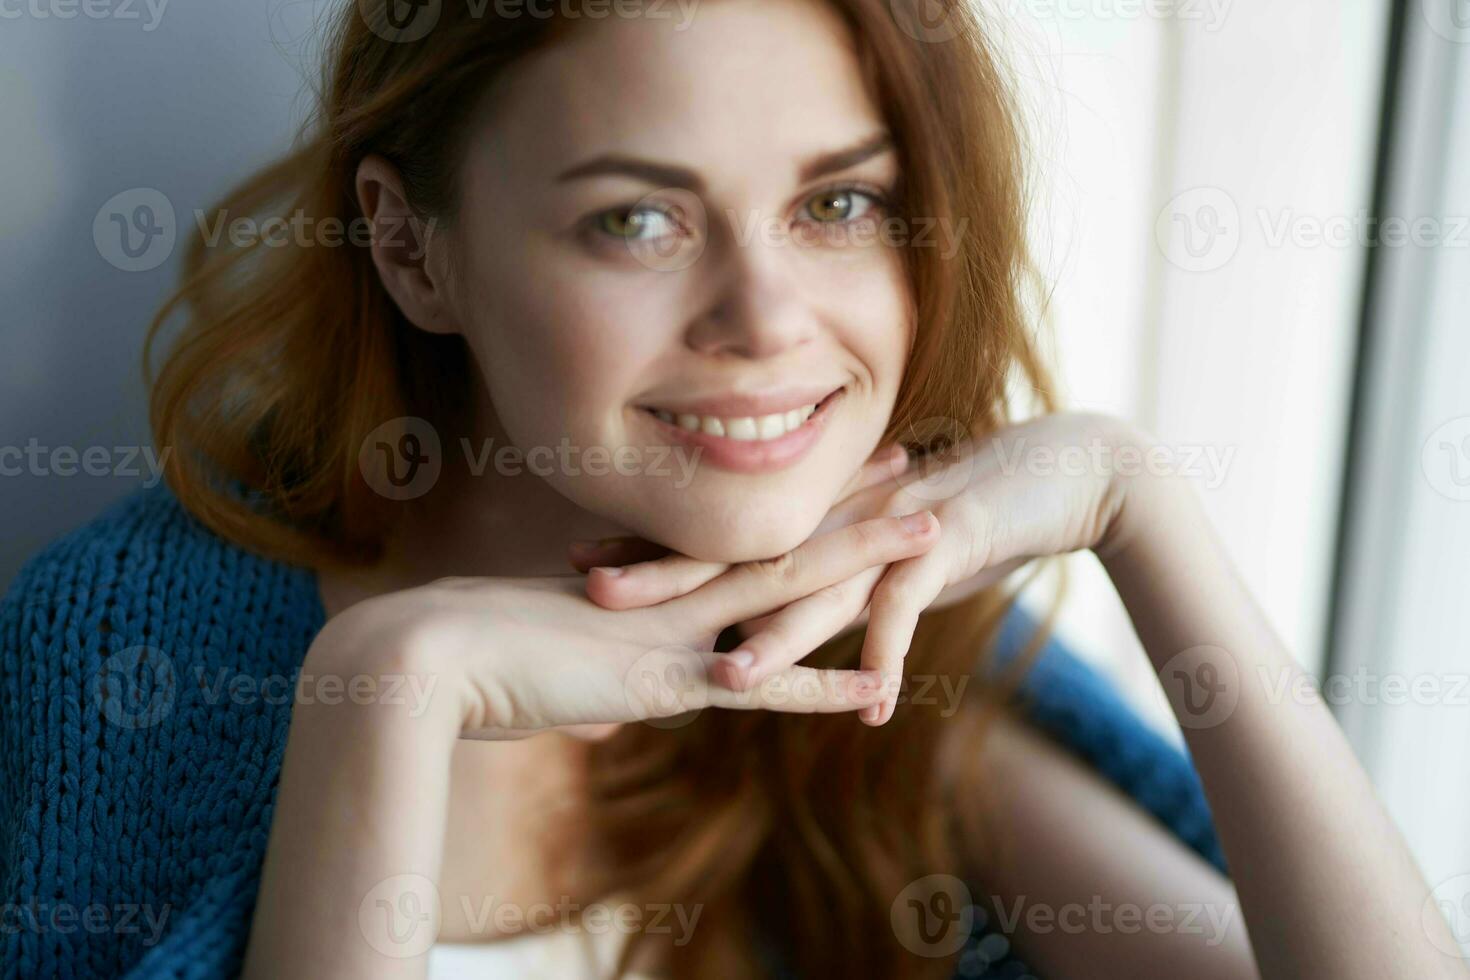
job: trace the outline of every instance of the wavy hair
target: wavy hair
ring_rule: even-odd
[[[674,729],[632,724],[589,751],[591,830],[606,856],[602,884],[650,903],[703,904],[700,927],[685,946],[642,932],[624,949],[622,971],[645,944],[662,944],[674,976],[735,978],[764,974],[755,937],[766,936],[806,975],[912,978],[949,976],[955,957],[914,956],[890,917],[894,902],[910,883],[935,872],[964,873],[960,834],[983,811],[984,781],[973,765],[984,725],[1005,707],[1009,684],[978,676],[1012,596],[997,586],[920,618],[907,661],[907,672],[969,685],[958,714],[911,702],[880,730],[857,725],[850,716],[708,711]],[[212,531],[255,552],[311,569],[369,563],[379,557],[398,505],[373,490],[358,456],[366,436],[386,420],[420,415],[448,434],[465,432],[477,377],[463,338],[423,333],[409,324],[386,293],[365,247],[262,246],[200,237],[187,246],[182,284],[153,320],[143,352],[154,438],[172,448],[164,475],[181,502]],[[1017,101],[982,19],[962,0],[945,0],[943,22],[922,18],[925,0],[827,0],[848,26],[866,85],[894,135],[903,177],[894,213],[927,222],[941,238],[902,246],[917,315],[914,347],[885,437],[929,454],[998,429],[1015,415],[1017,390],[1045,412],[1057,408],[1026,300],[1036,283],[1025,245],[1026,173]],[[496,17],[497,8],[444,0],[436,26],[421,38],[395,37],[387,0],[347,0],[332,22],[316,109],[288,154],[235,187],[218,205],[220,214],[361,222],[353,178],[362,158],[379,153],[399,168],[410,204],[423,217],[452,220],[469,109],[501,71],[576,26],[562,3],[548,16]],[[817,666],[857,666],[864,636],[859,630],[825,644],[806,661]],[[167,322],[182,320],[155,379],[151,354]]]

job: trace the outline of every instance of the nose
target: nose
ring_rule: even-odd
[[[820,318],[798,277],[801,266],[786,243],[756,241],[741,243],[727,239],[716,256],[709,249],[704,257],[713,280],[713,301],[688,325],[687,346],[700,353],[757,359],[772,358],[812,340],[818,333]]]

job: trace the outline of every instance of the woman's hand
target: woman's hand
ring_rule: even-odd
[[[769,683],[737,691],[708,681],[710,670],[724,655],[712,651],[719,632],[733,623],[761,615],[822,590],[867,568],[922,555],[940,540],[934,516],[922,512],[905,520],[889,517],[855,523],[815,537],[785,556],[734,566],[670,602],[647,608],[610,611],[587,601],[578,578],[449,578],[367,600],[332,618],[307,657],[318,672],[371,671],[434,678],[441,709],[453,712],[461,735],[502,739],[565,726],[600,726],[669,717],[708,706],[803,712],[854,710],[877,702],[882,695],[874,673],[789,666],[769,673]]]
[[[933,605],[947,605],[1001,579],[1034,557],[1100,547],[1119,512],[1128,481],[1118,479],[1113,463],[1122,448],[1141,449],[1144,439],[1121,421],[1093,414],[1054,414],[953,446],[945,460],[921,473],[885,450],[873,456],[820,526],[817,534],[861,520],[931,509],[939,519],[941,538],[934,548],[883,567],[871,567],[765,617],[741,623],[746,640],[717,665],[714,677],[732,690],[745,690],[774,673],[790,667],[826,640],[868,621],[860,669],[879,672],[887,693],[883,703],[860,712],[863,722],[882,725],[893,713],[900,671],[921,612]],[[594,569],[587,581],[587,594],[603,606],[621,609],[649,606],[679,596],[722,573],[725,566],[671,554],[633,538],[575,547],[571,558],[575,567],[631,562],[616,577]]]
[[[448,578],[366,599],[333,616],[315,638],[302,666],[302,683],[333,683],[335,698],[299,698],[292,715],[265,861],[242,972],[246,977],[423,977],[423,957],[438,934],[437,876],[443,864],[451,750],[462,737],[511,738],[549,729],[574,730],[683,715],[706,706],[800,712],[844,712],[875,703],[883,696],[875,675],[848,670],[789,669],[756,690],[737,692],[708,682],[720,630],[826,588],[867,568],[920,555],[934,546],[940,534],[932,513],[886,518],[857,523],[820,536],[776,560],[742,563],[668,604],[613,612],[587,601],[577,578]],[[412,906],[428,924],[404,935],[385,924],[379,910]],[[405,711],[403,691],[418,692]]]

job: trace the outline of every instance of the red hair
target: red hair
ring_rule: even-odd
[[[955,958],[924,959],[906,951],[890,923],[890,907],[906,884],[937,871],[962,872],[958,830],[980,806],[972,751],[946,752],[958,740],[975,739],[1004,692],[975,680],[956,718],[933,706],[906,705],[881,729],[866,729],[849,716],[712,711],[673,731],[633,725],[591,750],[593,832],[608,859],[604,883],[650,903],[704,904],[692,942],[665,950],[676,976],[759,976],[751,939],[756,927],[777,940],[806,975],[896,978],[950,976]],[[477,379],[462,337],[425,334],[408,323],[387,295],[365,248],[262,247],[200,240],[189,242],[183,283],[150,328],[145,364],[165,322],[178,313],[184,321],[151,388],[151,418],[157,445],[172,447],[165,475],[181,502],[214,532],[257,553],[313,568],[372,562],[397,516],[397,504],[370,489],[357,456],[367,434],[387,420],[413,414],[451,435],[464,432]],[[1009,422],[1008,382],[1019,377],[1044,411],[1055,408],[1049,380],[1029,329],[1024,297],[1033,283],[1025,247],[1023,147],[1013,97],[971,5],[949,2],[942,32],[921,40],[920,0],[830,0],[850,31],[863,76],[895,139],[903,178],[895,214],[928,220],[940,237],[903,246],[917,313],[915,343],[886,437],[933,449]],[[502,18],[445,0],[436,26],[418,41],[386,40],[384,1],[344,3],[329,42],[320,105],[292,151],[233,190],[218,206],[231,214],[361,221],[353,177],[363,157],[379,153],[399,168],[411,206],[427,217],[452,217],[468,111],[500,71],[575,25],[563,16]],[[1011,596],[996,589],[921,616],[906,665],[909,672],[961,681],[980,667]],[[818,666],[856,666],[864,637],[859,631],[825,644],[806,661]]]

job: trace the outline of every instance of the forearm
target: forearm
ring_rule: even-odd
[[[433,887],[440,870],[449,787],[449,764],[458,722],[441,711],[412,717],[402,704],[298,703],[293,713],[243,974],[248,977],[424,978],[427,949],[439,927]]]
[[[1265,977],[1464,977],[1463,961],[1444,955],[1430,940],[1425,928],[1445,928],[1442,920],[1420,921],[1429,888],[1333,718],[1319,697],[1299,697],[1301,674],[1234,570],[1191,488],[1179,482],[1143,478],[1127,490],[1112,533],[1098,550],[1151,662],[1159,672],[1200,774],[1244,912],[1257,961]],[[1439,944],[1450,943],[1446,928]]]

